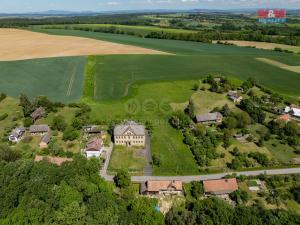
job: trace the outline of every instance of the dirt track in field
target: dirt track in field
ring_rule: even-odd
[[[16,29],[0,29],[0,61],[10,61],[30,59],[41,58],[72,56],[97,55],[127,54],[169,54],[162,52],[145,48],[113,43],[110,42],[78,37],[68,36],[63,36],[51,35]]]
[[[272,65],[278,67],[282,69],[288,70],[296,73],[300,73],[300,66],[290,66],[286,64],[273,60],[265,58],[256,58],[256,60]]]
[[[237,46],[244,47],[254,47],[259,49],[274,50],[274,48],[279,48],[296,52],[300,52],[300,47],[298,46],[294,46],[281,44],[264,42],[246,41],[245,41],[227,40],[225,41],[220,41],[223,43],[228,43],[233,44]],[[213,43],[217,43],[217,41],[213,41]]]

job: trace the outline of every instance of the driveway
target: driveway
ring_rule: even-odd
[[[147,131],[146,136],[146,149],[145,147],[146,153],[146,162],[147,160],[146,165],[144,171],[144,176],[151,176],[152,174],[152,163],[151,146],[151,140],[149,135]]]
[[[107,175],[107,170],[111,156],[113,148],[113,143],[111,143],[109,147],[105,147],[104,149],[105,155],[105,162],[100,171],[100,173],[101,177],[105,178]]]

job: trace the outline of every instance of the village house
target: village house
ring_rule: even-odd
[[[29,129],[29,130],[32,136],[33,135],[38,135],[42,136],[46,134],[50,131],[50,129],[48,125],[31,125]]]
[[[31,115],[31,119],[32,117],[33,121],[35,121],[41,118],[42,118],[45,113],[45,109],[42,107],[37,108]]]
[[[23,127],[19,127],[14,129],[13,129],[10,135],[9,136],[9,141],[17,143],[18,142],[22,139],[25,133],[25,128]]]
[[[169,180],[170,181],[165,180],[167,181],[148,181],[141,183],[140,188],[140,193],[144,195],[181,195],[183,192],[183,188],[182,183],[181,181]]]
[[[50,133],[45,134],[43,137],[42,137],[40,142],[39,145],[40,149],[44,149],[47,148],[49,143],[51,139],[51,137]]]
[[[40,156],[36,155],[35,160],[33,161],[38,162],[45,160],[52,164],[58,165],[59,166],[66,162],[70,162],[74,160],[71,158],[56,157],[44,156]]]
[[[103,141],[101,138],[92,138],[87,144],[85,149],[84,149],[86,157],[89,158],[96,157],[98,158],[102,154],[104,146]]]
[[[228,92],[228,96],[234,103],[238,103],[239,104],[243,99],[244,98],[240,95],[239,95],[237,91],[230,91]]]
[[[300,108],[296,106],[291,105],[293,106],[286,106],[285,111],[284,109],[285,114],[288,114],[292,117],[290,118],[297,121],[300,121]]]
[[[146,131],[144,126],[137,123],[133,121],[129,121],[125,123],[120,125],[117,125],[114,130],[114,140],[116,145],[131,146],[145,146],[146,135]]]
[[[204,191],[206,195],[224,195],[229,194],[237,190],[238,190],[238,186],[236,178],[232,178],[228,179],[224,179],[212,180],[203,181]]]
[[[215,113],[210,113],[198,115],[196,115],[196,119],[197,123],[209,123],[207,124],[216,123],[221,123],[223,119],[223,118],[222,114],[218,112],[213,112]]]

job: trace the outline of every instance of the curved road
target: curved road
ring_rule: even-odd
[[[232,172],[228,173],[210,174],[205,175],[185,176],[132,176],[131,178],[132,182],[144,182],[148,180],[179,180],[185,183],[191,182],[194,181],[200,181],[207,180],[218,179],[222,178],[227,175],[236,174],[237,176],[241,175],[250,176],[255,176],[263,174],[270,175],[275,175],[292,174],[296,174],[300,173],[300,168],[287,168],[285,169],[280,169],[262,170],[252,171]],[[108,175],[101,173],[103,174],[99,174],[106,180],[109,181],[113,181],[113,176]]]

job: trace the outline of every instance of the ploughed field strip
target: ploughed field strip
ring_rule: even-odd
[[[281,68],[287,70],[297,73],[300,73],[300,66],[291,66],[277,61],[265,58],[257,58],[257,60],[258,60],[265,63]]]
[[[132,46],[104,41],[79,37],[51,35],[28,31],[27,30],[9,29],[0,29],[0,61],[9,61],[29,59],[54,57],[75,56],[95,55],[116,54],[167,54],[165,53],[140,47]]]

